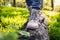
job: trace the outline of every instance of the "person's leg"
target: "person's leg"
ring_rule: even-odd
[[[30,16],[29,21],[27,25],[27,28],[33,28],[31,29],[35,28],[33,29],[38,28],[39,24],[38,26],[39,21],[38,23],[39,19],[39,11],[41,7],[41,0],[26,0],[28,7],[28,9],[31,9],[30,12],[31,15]],[[31,7],[30,8],[30,6],[31,6]]]
[[[42,0],[32,0],[32,8],[35,9],[40,10],[40,9],[42,5]]]
[[[44,0],[26,0],[26,2],[28,7],[28,9],[31,5],[33,9],[37,9],[40,10],[42,6],[42,1]]]
[[[28,5],[28,8],[32,10],[30,10],[30,13],[31,14],[29,19],[29,22],[27,23],[27,29],[29,30],[30,29],[32,31],[31,29],[37,30],[36,29],[40,29],[36,31],[39,31],[37,33],[39,33],[36,37],[36,38],[39,38],[35,40],[49,40],[49,38],[48,38],[48,28],[47,28],[47,25],[46,26],[44,21],[45,21],[45,16],[40,12],[40,9],[42,5],[41,3],[42,0],[31,0],[31,4]],[[27,31],[30,32],[31,34],[34,34],[34,32],[31,33],[30,31]],[[40,36],[40,38],[38,37],[37,36],[39,35]],[[29,8],[31,6],[31,8]],[[43,20],[43,22],[41,20]],[[29,6],[29,5],[31,5]],[[29,0],[28,0],[29,1]],[[29,2],[28,2],[29,3]]]
[[[32,5],[32,1],[30,0],[26,0],[27,5],[28,7]]]

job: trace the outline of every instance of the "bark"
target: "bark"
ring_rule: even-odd
[[[13,6],[16,7],[16,0],[13,0]]]
[[[54,0],[51,0],[51,2],[52,12],[54,9]]]

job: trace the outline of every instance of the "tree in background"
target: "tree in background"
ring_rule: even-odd
[[[13,0],[13,6],[16,7],[16,0]]]
[[[0,6],[1,4],[1,0],[0,1]]]
[[[51,2],[52,12],[54,9],[54,0],[51,0]]]

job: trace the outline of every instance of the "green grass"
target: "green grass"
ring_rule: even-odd
[[[60,12],[54,11],[50,11],[42,10],[42,11],[46,16],[46,20],[47,18],[48,24],[49,32],[50,40],[60,40]]]
[[[0,34],[2,34],[0,38],[0,40],[17,40],[18,34],[16,32],[20,31],[19,29],[21,29],[23,25],[23,27],[25,22],[28,20],[29,14],[28,14],[29,13],[28,10],[24,8],[14,8],[14,7],[0,7]],[[25,35],[28,35],[29,37],[28,32],[24,32],[27,33],[27,34],[22,33],[22,36],[23,34]],[[16,39],[14,35],[16,35]],[[24,31],[21,31],[20,33]],[[2,34],[3,33],[3,34]],[[12,34],[13,33],[13,34]],[[5,37],[4,37],[5,36]],[[6,38],[5,38],[6,37]]]
[[[7,35],[11,35],[9,33],[14,33],[20,30],[19,29],[21,29],[24,26],[24,23],[28,20],[29,17],[29,12],[28,12],[28,9],[25,8],[15,8],[15,7],[0,7],[0,33],[3,33],[3,35],[2,36],[4,36],[6,33]],[[50,36],[50,40],[60,40],[60,12],[57,12],[57,11],[47,11],[47,10],[41,10],[41,12],[44,13],[48,22],[48,28],[49,28],[49,36]],[[11,40],[13,40],[12,38]],[[5,36],[8,37],[8,36]],[[13,36],[13,37],[15,37]],[[17,37],[16,37],[17,38]],[[1,39],[2,40],[2,39]],[[17,39],[16,39],[17,40]]]

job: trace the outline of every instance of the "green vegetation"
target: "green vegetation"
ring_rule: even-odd
[[[22,9],[22,8],[14,8],[14,7],[0,7],[0,32],[2,34],[1,37],[2,39],[1,40],[3,40],[3,38],[2,38],[3,36],[6,36],[6,40],[17,40],[18,35],[17,34],[16,32],[20,31],[19,29],[21,29],[24,24],[27,20],[29,16],[29,14],[28,14],[28,10],[25,9]],[[22,31],[20,32],[22,35],[26,35],[29,36],[29,33],[28,32],[25,32],[25,34],[24,34],[24,31]],[[12,35],[10,36],[10,35]],[[13,36],[11,37],[11,36]],[[3,34],[2,33],[3,33]],[[4,34],[4,35],[3,34]],[[16,36],[15,36],[16,35]],[[16,36],[17,36],[17,37]],[[8,37],[9,37],[9,38]],[[16,38],[15,37],[16,37]],[[8,38],[8,39],[7,38]],[[15,38],[15,39],[14,38]],[[4,39],[5,40],[5,39]]]
[[[60,12],[52,11],[45,11],[45,10],[41,12],[45,13],[48,23],[49,31],[50,40],[60,40]]]
[[[22,31],[18,30],[21,29],[24,25],[24,23],[28,20],[29,16],[29,13],[27,9],[23,8],[9,7],[0,7],[0,40],[17,40],[18,36],[19,35],[15,32],[20,31],[20,33],[23,35],[28,35],[29,37],[29,33],[25,32],[26,31]],[[46,16],[47,22],[48,20],[48,24],[49,30],[50,40],[60,40],[60,12],[55,11],[51,11],[41,10]]]

